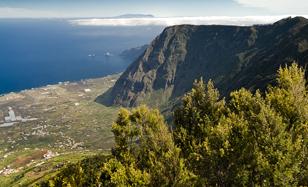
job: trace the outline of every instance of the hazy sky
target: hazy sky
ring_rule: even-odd
[[[308,0],[0,0],[0,17],[104,17],[113,16],[130,13],[152,14],[158,17],[200,16],[231,16],[282,15],[300,15],[308,13]]]

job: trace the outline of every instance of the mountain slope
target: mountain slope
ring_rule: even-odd
[[[125,60],[131,62],[132,62],[138,58],[138,57],[144,53],[148,46],[149,45],[142,45],[144,46],[140,46],[138,47],[132,48],[125,50],[120,53],[120,57],[121,57]]]
[[[145,53],[141,56],[123,73],[109,93],[108,101],[105,98],[105,104],[113,104],[127,106],[135,106],[141,103],[146,103],[152,105],[159,106],[171,100],[177,99],[190,89],[194,80],[203,77],[204,80],[212,79],[223,95],[227,95],[230,91],[242,87],[254,90],[258,88],[263,89],[267,83],[271,83],[275,78],[275,74],[278,67],[296,60],[300,65],[305,66],[308,61],[308,20],[301,17],[284,19],[271,25],[260,25],[248,27],[232,26],[198,26],[184,25],[169,27],[150,44]]]

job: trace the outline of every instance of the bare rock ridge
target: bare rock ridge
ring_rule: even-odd
[[[184,25],[168,27],[150,44],[144,53],[133,63],[126,70],[117,81],[114,87],[108,92],[108,98],[106,94],[98,99],[109,105],[135,106],[142,103],[146,103],[152,105],[160,105],[171,100],[177,99],[191,89],[193,81],[202,77],[205,81],[212,79],[222,94],[226,95],[232,90],[244,87],[252,90],[259,89],[264,89],[267,83],[272,83],[275,78],[275,73],[280,66],[296,61],[302,66],[306,66],[308,62],[308,20],[302,17],[296,17],[294,18],[287,18],[270,25],[259,25],[247,27],[235,26],[221,26],[217,25],[207,26],[200,26]]]

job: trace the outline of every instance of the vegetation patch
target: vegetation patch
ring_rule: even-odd
[[[196,81],[191,91],[184,96],[181,106],[177,108],[173,120],[173,130],[168,129],[168,127],[159,111],[142,106],[131,110],[121,109],[117,119],[111,128],[115,138],[115,145],[112,151],[112,156],[102,157],[99,162],[94,162],[98,157],[85,160],[74,165],[69,165],[56,176],[37,185],[42,186],[308,186],[308,180],[308,154],[307,150],[308,144],[308,90],[306,86],[305,71],[293,63],[292,66],[278,69],[277,86],[269,86],[266,93],[258,91],[252,93],[244,88],[230,93],[230,100],[221,99],[218,91],[210,80],[206,85],[202,80]]]

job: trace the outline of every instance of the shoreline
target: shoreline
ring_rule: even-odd
[[[68,81],[68,80],[56,82],[55,83],[45,84],[41,86],[33,87],[19,90],[13,91],[8,92],[0,93],[0,98],[6,96],[6,95],[22,93],[29,91],[38,90],[42,88],[59,85],[77,84],[82,82],[89,81],[93,81],[105,78],[108,78],[114,76],[119,76],[124,72],[119,72],[117,73],[109,74],[105,76],[99,77],[89,78],[76,80]]]

